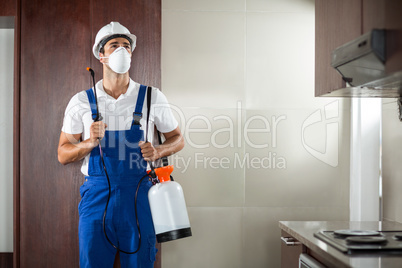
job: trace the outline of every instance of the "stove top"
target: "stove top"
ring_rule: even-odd
[[[402,255],[402,231],[375,231],[353,230],[338,230],[336,231],[321,231],[314,234],[314,236],[342,252],[348,254],[385,253]]]

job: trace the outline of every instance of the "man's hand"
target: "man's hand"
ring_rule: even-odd
[[[100,140],[104,137],[105,133],[105,128],[107,128],[107,124],[101,121],[97,121],[97,122],[92,123],[90,127],[90,142],[96,146],[97,144],[98,146],[99,140]]]
[[[171,155],[181,150],[184,146],[184,139],[178,126],[176,129],[170,132],[164,133],[160,133],[164,136],[165,140],[161,145],[157,145],[156,149],[150,142],[145,143],[144,141],[140,141],[139,144],[143,156],[146,161],[154,161],[160,158]]]
[[[61,131],[58,149],[58,158],[59,162],[65,165],[69,163],[78,161],[82,159],[91,152],[93,148],[99,145],[99,139],[103,139],[107,125],[100,121],[92,123],[90,127],[90,138],[84,141],[80,142],[82,137],[82,133],[78,134],[68,134]]]
[[[156,148],[149,142],[140,141],[139,143],[140,149],[141,147],[141,152],[145,161],[154,161],[160,158],[161,157],[158,152]]]

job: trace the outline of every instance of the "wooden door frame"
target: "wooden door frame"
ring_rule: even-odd
[[[13,182],[13,223],[14,238],[13,251],[13,268],[20,268],[20,195],[20,122],[20,85],[21,77],[20,78],[21,63],[21,0],[16,0],[16,12],[14,22],[14,85],[13,132]]]

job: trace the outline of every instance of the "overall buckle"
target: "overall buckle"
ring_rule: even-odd
[[[140,125],[141,127],[140,121],[142,118],[142,113],[138,113],[134,112],[133,115],[133,121],[132,125]]]

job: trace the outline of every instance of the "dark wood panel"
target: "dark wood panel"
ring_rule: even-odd
[[[19,17],[21,21],[20,62],[18,66],[18,92],[16,100],[18,104],[15,112],[16,134],[20,133],[20,142],[15,144],[14,150],[19,156],[14,179],[15,189],[15,221],[16,234],[15,253],[15,267],[78,267],[78,203],[80,199],[78,190],[83,181],[79,163],[62,166],[57,162],[57,146],[65,108],[70,98],[76,93],[90,86],[90,78],[85,68],[92,65],[97,72],[97,79],[101,78],[101,64],[96,65],[91,50],[96,33],[100,27],[113,20],[119,21],[137,35],[137,48],[134,53],[133,64],[129,75],[138,82],[160,87],[161,1],[122,1],[114,2],[112,8],[106,2],[80,1],[21,0],[22,11]],[[160,268],[160,253],[154,266]],[[96,6],[91,10],[90,5]]]
[[[387,53],[386,72],[391,73],[402,70],[402,15],[402,0],[381,0],[385,2],[385,27],[387,30]]]
[[[362,0],[315,0],[315,15],[315,88],[315,96],[320,96],[328,93],[336,89],[346,86],[341,77],[331,66],[331,53],[334,49],[343,44],[354,39],[362,34],[361,20],[362,16],[361,8]]]
[[[76,267],[79,262],[78,253],[78,218],[77,207],[80,199],[78,190],[84,178],[80,172],[80,163],[64,166],[57,162],[57,148],[65,107],[73,94],[89,87],[89,76],[85,68],[89,63],[90,55],[89,2],[77,0],[22,0],[21,21],[21,81],[20,108],[21,116],[20,131],[21,135],[20,146],[21,150],[20,165],[20,267]]]
[[[385,28],[385,1],[387,0],[363,0],[362,9],[362,13],[363,33],[369,32],[373,29],[381,29]]]
[[[387,53],[386,72],[389,74],[402,69],[402,1],[394,0],[363,0],[363,32],[366,33],[373,29],[387,29]]]
[[[117,21],[129,29],[129,31],[137,36],[137,46],[133,53],[132,64],[130,71],[130,77],[137,82],[147,85],[161,87],[161,68],[160,64],[161,60],[161,0],[116,0],[112,3],[115,8],[107,8],[108,5],[101,5],[99,4],[93,5],[91,12],[93,18],[92,29],[92,43],[95,38],[96,34],[100,28],[112,21]],[[102,70],[101,65],[96,58],[92,57],[93,65],[99,79],[101,78]]]
[[[12,268],[13,266],[13,253],[0,253],[0,267],[3,268]]]
[[[289,246],[284,243],[284,242],[280,241],[281,245],[281,267],[284,268],[296,268],[298,267],[299,257],[302,252],[302,245]],[[282,230],[281,231],[281,236],[284,237],[293,237],[290,235],[286,232]]]
[[[13,138],[14,136],[13,145],[13,221],[14,219],[13,228],[14,235],[13,253],[13,261],[14,267],[19,268],[20,266],[20,195],[20,79],[21,41],[21,18],[20,14],[21,8],[21,1],[17,0],[17,15],[15,18],[14,49],[14,91],[13,124]]]
[[[0,16],[17,16],[17,0],[1,0],[0,3]]]

